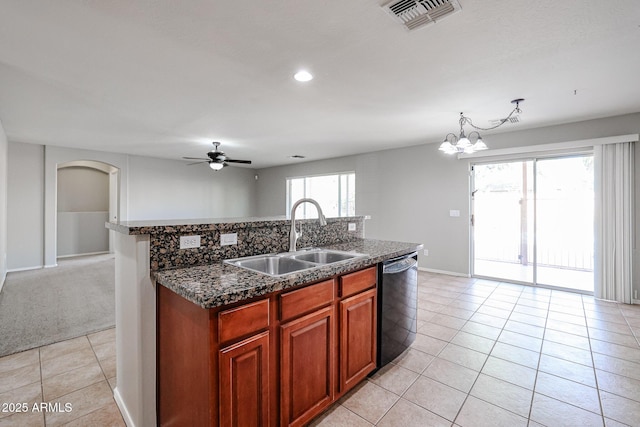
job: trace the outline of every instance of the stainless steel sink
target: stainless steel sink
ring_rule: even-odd
[[[290,258],[322,264],[328,264],[352,259],[357,257],[361,254],[319,249],[321,250],[312,250],[301,253],[295,253],[289,256]]]
[[[313,249],[294,252],[287,252],[276,254],[259,255],[225,260],[225,263],[273,276],[280,276],[296,272],[313,268],[318,268],[324,265],[345,261],[366,256],[365,254],[323,249]]]
[[[288,274],[294,272],[316,267],[316,264],[283,256],[271,255],[259,255],[257,256],[249,257],[232,260],[226,260],[227,263],[273,276],[278,276]]]

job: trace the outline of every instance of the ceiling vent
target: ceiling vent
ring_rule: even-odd
[[[461,10],[461,8],[457,0],[394,0],[381,6],[395,19],[402,24],[409,30],[413,30],[422,27],[426,25],[435,23],[443,18]]]

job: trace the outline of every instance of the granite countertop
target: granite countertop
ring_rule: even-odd
[[[326,246],[329,249],[362,253],[369,256],[344,262],[327,265],[278,277],[274,277],[241,268],[218,261],[210,265],[157,271],[154,275],[156,282],[170,289],[192,302],[206,309],[238,302],[307,283],[313,282],[344,273],[364,268],[395,257],[414,252],[422,248],[422,244],[368,239],[359,239],[354,241]]]
[[[241,228],[252,227],[270,227],[284,222],[289,223],[291,221],[284,216],[273,216],[269,217],[214,218],[180,219],[130,221],[110,222],[105,223],[106,228],[123,234],[134,235],[168,233],[188,233],[217,230],[222,231]],[[327,218],[327,222],[347,222],[362,219],[370,219],[370,216],[354,216],[350,217],[339,217]],[[296,219],[298,223],[315,222],[318,219]]]

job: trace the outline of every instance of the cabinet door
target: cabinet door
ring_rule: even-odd
[[[339,328],[340,334],[340,391],[343,392],[354,386],[369,374],[376,367],[376,288],[361,293],[340,302],[340,324]]]
[[[335,357],[334,324],[334,307],[330,306],[285,324],[281,325],[281,425],[292,426],[302,425],[319,413],[333,401],[335,372],[334,361]]]
[[[220,426],[258,426],[269,425],[269,332],[265,331],[219,351],[220,399]]]

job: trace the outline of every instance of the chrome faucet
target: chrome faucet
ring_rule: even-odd
[[[327,223],[324,215],[320,206],[316,200],[309,198],[303,198],[294,203],[291,210],[291,222],[290,241],[289,252],[295,252],[297,239],[302,235],[302,231],[296,233],[295,224],[295,213],[298,206],[304,202],[308,202],[313,204],[316,206],[320,223],[321,226],[325,226]]]

